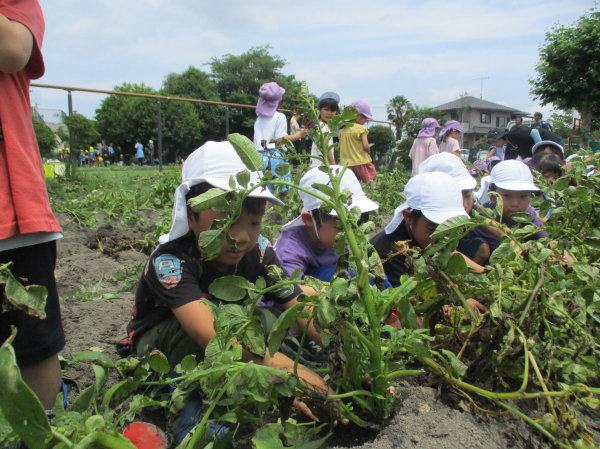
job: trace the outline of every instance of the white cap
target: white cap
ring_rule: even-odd
[[[355,207],[359,207],[362,213],[370,212],[379,209],[378,204],[369,199],[365,194],[355,174],[347,167],[340,182],[340,192],[347,188],[352,192],[352,196],[349,202],[346,206],[349,210]],[[313,187],[313,184],[319,184],[330,185],[330,179],[328,174],[320,170],[316,167],[308,171],[300,180],[299,186],[307,189],[326,197],[329,197]],[[318,209],[322,206],[322,201],[314,196],[302,191],[298,191],[303,203],[302,213]],[[301,215],[292,221],[282,226],[281,231],[297,226],[303,225]],[[332,165],[333,174],[338,177],[344,167],[335,165]],[[333,210],[329,213],[333,216],[338,214]]]
[[[441,172],[430,172],[416,175],[409,180],[404,189],[404,193],[406,198],[406,202],[394,210],[394,216],[392,220],[385,229],[386,235],[394,232],[403,220],[403,216],[402,212],[407,209],[412,210],[420,210],[426,218],[435,223],[439,224],[451,218],[458,216],[468,216],[464,208],[462,194],[460,186],[456,180],[448,174]]]
[[[471,190],[475,188],[478,182],[470,175],[461,158],[451,153],[442,152],[429,157],[418,166],[418,173],[441,172],[445,173],[451,176],[457,181],[460,186],[461,190]]]
[[[247,169],[233,147],[229,142],[215,142],[209,141],[195,151],[186,159],[182,171],[182,184],[175,190],[172,218],[172,226],[169,234],[162,234],[158,242],[162,244],[180,237],[188,233],[189,229],[187,217],[187,204],[185,196],[192,186],[206,182],[217,188],[226,191],[234,190],[229,185],[230,178],[236,179],[236,174]],[[248,196],[265,199],[280,206],[284,204],[266,188],[253,190],[253,192]],[[259,183],[262,174],[258,172],[250,172],[250,186]],[[244,187],[236,182],[236,188],[243,189]]]
[[[541,147],[544,147],[549,145],[558,148],[562,153],[564,158],[564,148],[559,143],[552,141],[546,140],[542,140],[544,141],[537,142],[532,148],[532,155],[535,155],[536,151]]]
[[[491,171],[491,183],[494,183],[498,187],[506,190],[517,191],[539,191],[540,189],[534,185],[533,177],[529,168],[522,162],[515,160],[506,160],[498,163]]]

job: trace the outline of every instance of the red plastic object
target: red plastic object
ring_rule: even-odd
[[[139,449],[167,449],[169,446],[168,440],[164,432],[159,428],[153,424],[141,422],[133,422],[127,427],[123,433],[124,436],[128,439]]]

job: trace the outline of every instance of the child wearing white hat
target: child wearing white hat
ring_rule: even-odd
[[[542,222],[535,210],[530,204],[533,192],[541,190],[534,185],[532,174],[527,165],[517,160],[506,160],[499,163],[493,168],[490,178],[482,187],[481,194],[487,194],[488,190],[498,193],[503,200],[502,223],[512,228],[520,225],[510,218],[514,213],[529,213],[532,217],[532,224],[542,228]],[[479,227],[470,231],[470,235],[484,238],[489,245],[492,252],[500,245],[500,236],[491,234],[488,229]],[[538,240],[549,236],[547,232],[542,229],[530,238]],[[492,204],[484,207],[492,208],[495,202],[494,198],[491,198]]]
[[[388,259],[389,255],[395,253],[394,243],[400,241],[408,241],[410,247],[417,246],[421,248],[427,247],[431,242],[431,236],[435,231],[438,225],[447,220],[459,216],[469,217],[465,210],[460,186],[456,180],[446,173],[436,172],[418,174],[409,180],[405,187],[404,192],[407,201],[396,209],[392,220],[383,231],[372,238],[371,242],[381,259],[386,261],[383,265],[388,279],[393,287],[398,287],[400,283],[400,277],[406,273],[405,260],[406,255],[396,255]],[[465,258],[468,264],[479,271],[483,269],[469,259]]]
[[[210,209],[194,213],[186,201],[213,188],[229,191],[242,188],[239,184],[232,188],[229,181],[246,168],[230,142],[208,142],[188,156],[182,171],[182,183],[176,190],[173,211],[173,223],[169,234],[161,236],[160,244],[152,254],[144,269],[138,285],[131,320],[127,327],[128,337],[120,343],[124,346],[128,344],[140,357],[144,355],[148,347],[156,348],[166,355],[171,366],[175,367],[186,355],[193,354],[200,360],[204,357],[204,349],[215,335],[213,315],[206,299],[216,304],[220,301],[209,294],[209,285],[218,278],[234,274],[254,283],[261,277],[270,285],[276,285],[280,280],[266,268],[271,265],[281,266],[273,248],[260,237],[263,216],[267,201],[280,205],[281,201],[266,189],[255,189],[244,202],[242,213],[229,230],[229,234],[237,243],[233,250],[225,240],[218,255],[212,260],[205,260],[198,244],[199,234],[210,229],[214,220],[225,218],[223,213]],[[280,353],[261,357],[244,349],[241,360],[292,371],[294,362]],[[297,298],[303,291],[296,285],[288,285],[271,291],[264,296],[287,309],[298,303]],[[267,336],[279,313],[270,308],[257,307],[257,313]],[[305,367],[299,366],[298,374],[322,392],[328,392],[324,381]],[[307,333],[311,339],[321,343],[320,336],[311,324]],[[250,185],[260,182],[259,173],[251,172]],[[301,320],[297,324],[302,330],[306,322]]]

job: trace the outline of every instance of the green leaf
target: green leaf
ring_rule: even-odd
[[[330,197],[333,195],[334,191],[332,187],[328,185],[318,183],[314,183],[311,187],[324,194],[328,197]]]
[[[70,354],[75,362],[91,362],[98,365],[109,368],[114,368],[115,366],[113,362],[105,354],[93,351],[84,351],[80,352],[77,352]]]
[[[86,413],[92,402],[96,396],[95,386],[93,385],[86,388],[75,400],[70,407],[70,411],[80,413]]]
[[[217,207],[222,207],[227,204],[227,195],[229,195],[229,192],[216,188],[212,188],[206,192],[189,200],[188,201],[188,205],[192,208],[193,212],[199,212]]]
[[[252,440],[255,449],[284,449],[284,446],[282,442],[280,437],[280,433],[283,433],[283,429],[280,425],[276,424],[269,424],[265,427],[263,427],[258,430]]]
[[[533,218],[532,217],[529,213],[515,213],[511,215],[511,218],[514,222],[519,223],[531,223]]]
[[[413,333],[411,333],[404,343],[404,347],[410,355],[416,356],[427,357],[430,355],[429,351],[420,339]]]
[[[492,262],[506,260],[512,260],[515,253],[514,249],[509,240],[502,243],[493,251],[490,257],[490,261]]]
[[[461,378],[465,375],[467,370],[467,366],[458,359],[455,354],[450,351],[443,349],[439,349],[448,359],[450,363],[450,367],[452,372],[452,375],[456,378]]]
[[[251,317],[249,322],[242,332],[237,334],[237,337],[246,350],[263,358],[266,353],[265,342],[265,335],[264,330],[258,317],[254,316]]]
[[[134,419],[135,412],[143,408],[153,406],[165,407],[168,405],[168,401],[156,401],[149,397],[142,395],[135,395],[129,405],[129,410],[126,414],[126,419],[130,420]]]
[[[335,242],[333,248],[336,253],[342,256],[346,253],[347,243],[346,233],[344,232],[340,232],[336,235]]]
[[[5,300],[3,303],[3,312],[18,310],[25,313],[42,319],[46,318],[45,310],[47,295],[47,289],[41,286],[33,285],[25,287],[9,272],[5,282]]]
[[[88,418],[85,422],[85,427],[88,432],[91,432],[103,430],[106,424],[103,417],[99,415],[93,415]]]
[[[262,155],[257,150],[253,142],[245,136],[234,132],[227,137],[230,143],[232,144],[238,155],[249,170],[254,172],[263,170],[264,165]]]
[[[298,303],[283,312],[278,318],[271,330],[268,339],[269,353],[272,358],[279,350],[281,343],[285,337],[288,330],[298,317],[308,312],[303,311],[305,306],[303,303]]]
[[[316,316],[321,327],[327,328],[329,323],[335,322],[337,315],[337,310],[335,304],[335,302],[328,298],[324,297],[320,297]]]
[[[233,191],[237,187],[235,179],[234,180],[233,176],[230,176],[229,181],[229,186]]]
[[[430,236],[434,240],[438,240],[447,235],[453,234],[453,236],[460,233],[462,238],[462,236],[467,231],[474,226],[469,217],[463,216],[458,216],[451,218],[438,225],[435,232]]]
[[[181,364],[181,368],[184,373],[188,373],[196,369],[198,365],[197,361],[196,360],[196,356],[192,354],[185,356],[182,360]]]
[[[560,178],[553,182],[552,187],[551,185],[552,190],[558,191],[562,191],[568,188],[571,180],[569,176],[564,176]]]
[[[290,164],[286,162],[282,162],[275,167],[275,173],[281,177],[282,177],[289,173],[291,169],[291,164]]]
[[[488,195],[492,201],[493,206],[493,210],[496,216],[498,221],[500,221],[503,215],[503,202],[502,198],[498,193],[491,191],[487,193],[489,194]]]
[[[108,377],[108,367],[93,364],[92,367],[94,371],[96,380],[95,389],[96,387],[96,396],[100,396],[102,393],[107,381]]]
[[[247,188],[251,178],[250,172],[247,170],[245,170],[238,173],[237,172],[236,178],[238,183],[245,188]]]
[[[217,256],[220,252],[223,245],[225,238],[223,230],[209,230],[201,233],[199,237],[198,244],[206,260],[210,260]]]
[[[238,276],[228,276],[219,278],[209,285],[209,293],[219,299],[233,302],[243,300],[247,294],[247,289],[250,285],[249,281],[242,277]]]
[[[157,373],[164,375],[170,373],[170,367],[167,358],[161,351],[157,350],[153,350],[149,356],[148,362],[151,369]]]
[[[297,267],[293,272],[290,277],[290,279],[298,279],[300,277],[301,271],[301,267]]]
[[[450,259],[446,268],[447,274],[454,275],[463,275],[469,272],[469,268],[464,257],[461,253],[455,253]]]
[[[598,277],[600,272],[598,268],[582,263],[573,263],[571,265],[574,271],[581,280],[588,281],[595,281]]]
[[[400,301],[400,305],[401,321],[402,327],[406,329],[416,329],[417,325],[416,314],[408,296],[404,296]]]
[[[12,428],[27,445],[31,449],[42,449],[46,447],[45,440],[51,433],[50,425],[41,402],[21,378],[20,371],[17,365],[14,350],[11,343],[16,333],[13,327],[12,335],[0,348],[0,407],[6,420]]]

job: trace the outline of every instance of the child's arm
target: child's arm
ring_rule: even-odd
[[[323,344],[321,336],[316,330],[314,326],[314,319],[307,328],[307,337],[309,338],[323,348]],[[291,335],[297,335],[303,333],[308,323],[308,319],[298,318],[290,330]],[[318,293],[312,288],[304,285],[300,285],[303,294],[311,296],[318,296]],[[281,306],[286,310],[297,304],[298,304],[298,296]],[[312,311],[312,308],[307,307],[306,310]]]
[[[488,155],[486,159],[487,160],[489,160],[496,152],[496,148],[493,148],[489,154]]]
[[[286,139],[292,142],[293,142],[302,138],[307,137],[310,132],[310,130],[306,128],[302,128],[299,132],[285,136]],[[277,143],[281,142],[281,139],[276,139]]]
[[[28,28],[22,24],[18,22],[10,20],[0,13],[0,71],[8,74],[17,72],[25,68],[30,59],[33,48],[33,38]]]
[[[363,148],[363,149],[367,154],[371,155],[371,146],[373,146],[369,144],[368,139],[367,132],[364,132],[360,135]]]
[[[328,154],[327,157],[328,161],[330,165],[334,165],[336,164],[335,162],[334,153],[334,149],[331,149]]]
[[[484,267],[476,263],[472,260],[463,254],[457,251],[455,251],[452,255],[456,254],[460,254],[464,257],[465,261],[469,267],[470,271],[473,272],[478,273],[482,273],[486,270],[485,269]]]

